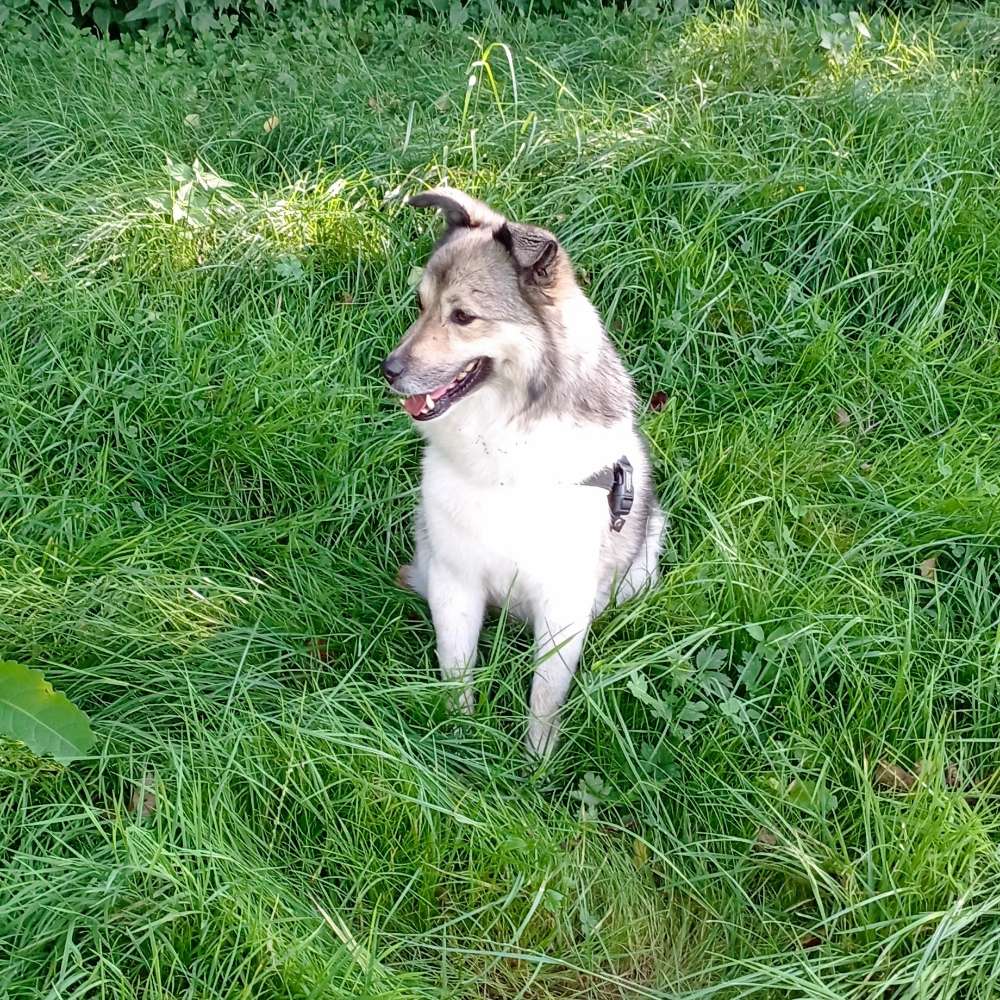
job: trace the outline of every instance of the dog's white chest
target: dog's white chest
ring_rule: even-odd
[[[485,591],[493,603],[509,602],[516,611],[522,604],[535,605],[541,595],[555,589],[596,588],[602,539],[609,529],[606,493],[592,487],[574,486],[536,488],[527,486],[476,486],[455,475],[425,477],[423,485],[423,509],[432,558],[447,563],[452,572]]]

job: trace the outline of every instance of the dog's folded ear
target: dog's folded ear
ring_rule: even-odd
[[[505,222],[494,231],[494,239],[503,246],[512,257],[520,272],[523,280],[530,284],[544,287],[555,283],[559,257],[559,244],[555,237],[545,230],[530,226]]]
[[[407,204],[419,208],[436,208],[441,211],[449,228],[476,228],[489,226],[494,227],[504,223],[504,218],[484,203],[459,190],[446,187],[439,187],[410,197]]]

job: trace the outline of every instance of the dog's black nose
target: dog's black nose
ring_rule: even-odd
[[[383,375],[391,384],[403,371],[404,365],[401,359],[396,354],[390,354],[382,363],[381,367]]]

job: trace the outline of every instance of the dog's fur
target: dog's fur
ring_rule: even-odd
[[[487,605],[504,605],[533,625],[536,642],[536,670],[531,691],[527,748],[540,757],[553,750],[558,733],[559,711],[572,680],[590,622],[613,597],[620,602],[655,581],[664,520],[654,492],[645,444],[635,426],[635,390],[590,301],[576,282],[571,263],[555,237],[545,230],[510,222],[484,204],[455,189],[440,188],[410,199],[414,206],[439,208],[447,225],[425,269],[419,287],[420,314],[382,368],[426,439],[414,561],[400,570],[400,581],[428,599],[436,632],[438,657],[444,678],[461,684],[460,707],[471,712],[477,642]],[[635,503],[621,533],[612,532],[606,490],[580,484],[624,455],[634,466]],[[487,359],[469,380],[475,386],[431,419],[413,412],[478,359]]]

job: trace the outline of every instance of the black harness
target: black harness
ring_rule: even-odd
[[[620,532],[624,526],[626,518],[631,511],[634,499],[633,468],[627,457],[622,456],[617,462],[598,471],[583,481],[581,485],[606,489],[611,520],[610,529],[615,532]]]

